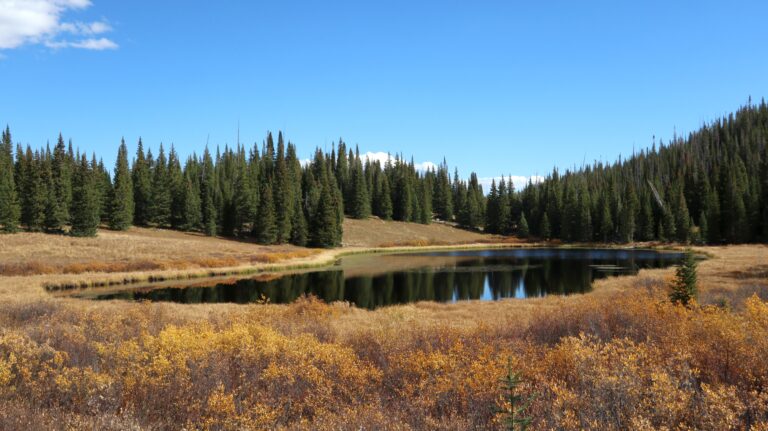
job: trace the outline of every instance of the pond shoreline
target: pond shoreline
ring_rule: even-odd
[[[684,249],[680,246],[639,244],[568,244],[545,242],[517,243],[499,243],[481,243],[441,245],[378,247],[352,247],[324,250],[313,256],[288,260],[284,262],[255,264],[231,267],[162,271],[144,274],[128,273],[105,274],[105,277],[93,279],[93,273],[89,274],[90,278],[86,279],[73,276],[62,282],[42,282],[43,289],[57,297],[73,297],[87,291],[102,293],[131,290],[132,286],[137,290],[148,290],[160,287],[176,287],[175,281],[181,283],[196,280],[224,280],[262,274],[288,274],[330,267],[344,257],[359,255],[376,255],[469,250],[532,249],[546,248],[572,250],[588,249],[648,251],[677,253]],[[632,276],[628,274],[621,276]]]

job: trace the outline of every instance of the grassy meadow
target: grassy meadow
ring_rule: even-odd
[[[2,237],[0,260],[5,266],[0,281],[0,429],[198,429],[221,430],[258,429],[397,430],[420,429],[501,429],[504,400],[500,382],[509,364],[524,377],[519,392],[534,399],[526,412],[534,429],[768,429],[768,247],[755,245],[697,248],[711,257],[699,264],[699,303],[690,309],[669,304],[666,293],[675,269],[643,270],[637,275],[599,280],[591,294],[493,302],[417,303],[366,311],[342,303],[326,304],[310,297],[289,305],[262,305],[96,302],[52,296],[42,287],[47,283],[124,279],[141,272],[179,276],[219,268],[264,268],[269,265],[310,264],[332,259],[334,251],[316,252],[289,246],[275,248],[172,232],[133,229],[126,233],[103,232],[92,240],[21,233]],[[45,271],[28,267],[12,274],[5,271],[38,261]],[[135,262],[149,262],[160,266],[147,268]],[[445,240],[424,236],[425,243]]]

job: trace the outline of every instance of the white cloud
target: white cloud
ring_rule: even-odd
[[[536,175],[528,177],[522,176],[513,175],[504,177],[507,181],[511,178],[515,188],[515,190],[521,190],[527,186],[530,182],[534,184],[541,183],[544,179],[544,177]],[[488,177],[478,178],[478,182],[483,186],[483,191],[487,194],[490,190],[491,184],[494,179],[496,182],[497,186],[502,177]]]
[[[60,31],[78,35],[95,35],[109,32],[113,29],[108,23],[101,21],[95,21],[97,22],[85,23],[81,22],[67,23],[62,23],[59,27]]]
[[[109,39],[88,37],[112,31],[111,25],[103,21],[87,22],[62,22],[62,17],[66,11],[85,9],[92,5],[90,0],[0,0],[0,49],[12,49],[31,44],[42,44],[50,48],[58,49],[67,47],[96,50],[105,49],[114,49],[119,46]]]
[[[117,49],[118,45],[112,41],[106,38],[101,38],[97,39],[93,38],[86,39],[74,42],[70,41],[46,42],[46,46],[50,48],[57,49],[70,47],[91,50],[98,50]]]

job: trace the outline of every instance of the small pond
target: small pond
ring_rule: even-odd
[[[99,300],[130,300],[169,301],[181,303],[247,303],[267,300],[272,303],[289,303],[306,294],[314,295],[327,302],[347,301],[359,307],[370,308],[419,301],[452,302],[462,300],[496,300],[506,298],[527,298],[589,292],[595,279],[617,275],[632,274],[643,268],[660,268],[677,264],[682,258],[681,253],[617,249],[563,249],[529,248],[525,249],[490,249],[348,256],[341,259],[334,266],[286,273],[264,273],[243,278],[217,278],[170,282],[115,290],[94,289],[75,293],[80,297]]]

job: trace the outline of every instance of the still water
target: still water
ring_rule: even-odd
[[[272,303],[289,303],[306,294],[312,294],[327,302],[347,301],[359,307],[370,308],[419,301],[452,302],[462,300],[496,300],[504,298],[526,298],[589,292],[594,279],[624,274],[633,274],[642,268],[658,268],[677,264],[682,254],[644,250],[584,249],[537,249],[499,249],[351,256],[340,259],[334,266],[284,274],[262,274],[245,278],[211,279],[169,283],[109,292],[85,292],[77,296],[101,300],[125,299],[130,300],[169,301],[181,303],[247,303],[267,300]]]

